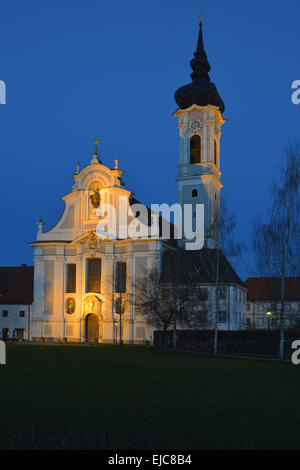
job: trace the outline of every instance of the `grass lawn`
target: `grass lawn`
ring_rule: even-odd
[[[95,446],[106,448],[115,448],[200,449],[300,449],[300,367],[284,363],[233,359],[217,359],[179,353],[164,352],[142,347],[86,346],[58,346],[7,344],[7,366],[0,366],[0,448],[40,447],[87,448]]]

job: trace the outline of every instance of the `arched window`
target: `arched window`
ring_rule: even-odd
[[[214,163],[217,167],[217,142],[215,138],[214,141]]]
[[[198,197],[198,190],[197,189],[193,189],[192,191],[192,195],[193,199],[194,197]]]
[[[193,135],[190,140],[190,164],[202,163],[201,162],[201,137],[198,135]]]

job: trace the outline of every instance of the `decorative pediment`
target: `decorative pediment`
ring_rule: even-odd
[[[111,233],[100,230],[91,230],[84,233],[78,237],[73,240],[70,244],[70,246],[78,245],[81,243],[87,243],[89,246],[90,251],[95,251],[99,248],[100,248],[103,241],[117,240],[117,237]]]

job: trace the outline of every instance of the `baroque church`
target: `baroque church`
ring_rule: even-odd
[[[139,204],[131,190],[123,184],[123,173],[116,158],[114,168],[107,167],[101,160],[98,150],[99,141],[95,141],[95,151],[88,165],[73,174],[74,184],[70,193],[64,196],[65,210],[57,225],[48,232],[43,231],[43,220],[38,223],[39,228],[36,241],[30,244],[34,250],[34,299],[28,336],[31,340],[81,342],[117,343],[121,335],[124,343],[144,343],[152,340],[154,326],[140,313],[136,311],[134,299],[138,280],[154,267],[161,273],[167,256],[175,249],[180,252],[180,271],[182,284],[192,275],[195,282],[207,292],[195,315],[195,328],[203,322],[209,325],[209,317],[214,314],[215,285],[213,267],[220,244],[219,230],[221,177],[220,166],[220,151],[221,127],[225,121],[223,117],[224,104],[209,75],[210,67],[203,44],[202,27],[200,23],[197,47],[190,64],[192,69],[191,83],[176,90],[175,97],[178,108],[174,114],[178,119],[179,138],[178,199],[180,206],[204,204],[204,248],[200,250],[185,250],[180,241],[164,238],[159,226],[156,234],[149,236],[149,220],[144,221],[144,226],[136,236],[120,237],[120,232],[129,224],[142,224],[137,220]],[[245,320],[246,288],[221,252],[220,263],[220,310],[218,320],[220,329],[236,329],[244,327]],[[116,217],[115,231],[105,229],[97,230],[104,217],[103,207],[113,207]]]

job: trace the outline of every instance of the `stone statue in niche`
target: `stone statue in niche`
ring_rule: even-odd
[[[84,311],[84,315],[86,315],[92,313],[96,314],[100,319],[101,311],[101,303],[97,297],[93,296],[88,296],[84,301],[84,306],[83,304]]]
[[[100,203],[100,193],[98,188],[93,188],[93,191],[91,195],[90,196],[90,200],[92,205],[96,210],[99,207]]]
[[[89,300],[87,303],[88,308],[90,312],[94,312],[94,302],[93,300]]]

